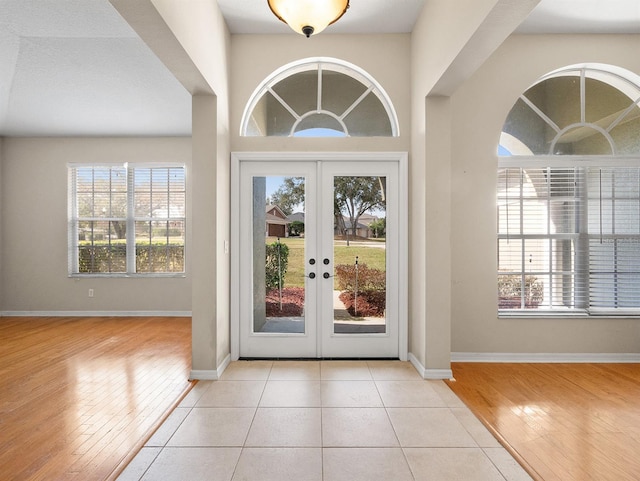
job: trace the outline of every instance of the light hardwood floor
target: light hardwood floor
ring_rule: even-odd
[[[448,381],[449,386],[467,405],[503,442],[535,479],[547,481],[585,481],[589,480],[612,481],[640,480],[640,364],[507,364],[453,363],[454,382]]]
[[[193,385],[188,380],[191,363],[191,318],[142,318],[15,318],[5,317],[0,319],[0,474],[1,480],[103,480],[113,478]]]
[[[0,318],[0,468],[2,480],[112,480],[133,456],[192,386],[188,381],[190,365],[191,322],[190,318]],[[456,381],[448,383],[453,390],[509,448],[536,479],[548,481],[561,480],[640,480],[640,368],[639,364],[494,364],[454,363],[453,370]]]

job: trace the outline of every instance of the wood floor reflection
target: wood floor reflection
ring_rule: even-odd
[[[141,318],[84,318],[0,317],[0,462],[2,480],[104,480],[114,476],[117,469],[132,457],[153,431],[192,386],[188,379],[191,362],[191,319],[151,317]]]
[[[564,481],[607,480],[640,480],[640,364],[509,364],[453,363],[454,382],[448,382],[449,386],[486,425],[497,434],[535,479],[550,481]]]

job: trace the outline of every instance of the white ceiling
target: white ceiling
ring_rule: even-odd
[[[0,0],[0,135],[12,136],[99,135],[189,135],[191,131],[191,97],[106,0]],[[517,33],[640,33],[640,0],[541,0],[539,5],[519,28]],[[341,20],[327,29],[322,35],[337,33],[391,33],[411,31],[426,0],[351,0],[351,7]],[[217,0],[232,33],[290,33],[290,29],[272,15],[265,0]]]
[[[542,0],[516,32],[518,33],[528,34],[547,33],[586,33],[609,34],[640,33],[640,0]]]
[[[348,10],[340,20],[326,29],[322,35],[333,33],[346,34],[389,33],[410,32],[426,0],[350,0],[350,6]],[[274,17],[268,5],[267,0],[218,0],[219,6],[232,33],[243,34],[250,34],[263,33],[267,34],[288,33],[292,32],[288,26]]]

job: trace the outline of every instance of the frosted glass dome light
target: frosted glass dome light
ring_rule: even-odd
[[[287,24],[295,31],[306,36],[308,38],[323,31],[327,26],[337,21],[346,12],[349,7],[349,0],[268,0],[269,6],[276,17]]]

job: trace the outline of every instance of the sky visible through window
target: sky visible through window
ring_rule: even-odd
[[[498,155],[501,156],[510,156],[511,154],[511,152],[501,145],[499,145],[498,148]]]
[[[294,137],[346,137],[346,134],[343,132],[331,129],[323,128],[312,128],[295,132]]]
[[[283,176],[266,176],[266,198],[270,201],[273,194],[280,188],[284,181],[285,177]],[[369,212],[371,214],[380,217],[384,217],[385,214],[384,209],[370,209]],[[304,204],[299,204],[293,208],[293,213],[304,212]]]

